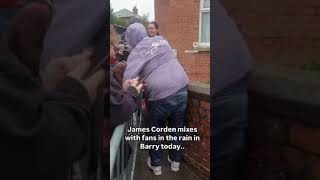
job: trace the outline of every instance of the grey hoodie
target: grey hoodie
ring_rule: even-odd
[[[164,37],[160,36],[148,37],[145,27],[139,23],[134,23],[128,27],[125,34],[125,38],[129,45],[133,49],[130,54],[127,62],[128,64],[124,74],[124,80],[130,79],[134,78],[138,76],[147,76],[146,80],[147,84],[146,93],[150,101],[160,100],[169,96],[173,94],[181,89],[185,87],[189,84],[189,80],[186,73],[181,65],[175,56],[171,47],[168,42]]]

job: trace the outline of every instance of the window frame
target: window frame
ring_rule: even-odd
[[[198,41],[199,47],[210,47],[210,41],[207,43],[205,43],[201,42],[201,36],[202,20],[202,14],[205,13],[209,13],[210,15],[210,6],[209,8],[205,8],[203,7],[204,5],[204,0],[200,0],[199,18],[199,34]]]

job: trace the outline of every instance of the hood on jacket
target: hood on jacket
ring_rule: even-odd
[[[147,36],[146,28],[141,24],[139,23],[132,23],[127,29],[125,33],[125,39],[129,45],[132,49],[142,40]]]

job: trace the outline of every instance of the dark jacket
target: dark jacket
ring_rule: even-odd
[[[137,108],[137,104],[138,94],[137,90],[133,87],[129,87],[127,91],[125,92],[122,85],[115,79],[112,74],[110,77],[110,85],[106,96],[105,103],[106,104],[105,109],[106,115],[104,132],[103,149],[103,169],[107,169],[103,173],[106,178],[109,178],[110,160],[109,156],[110,154],[110,141],[113,134],[115,127],[128,121],[129,121],[133,113]]]
[[[87,91],[79,82],[71,78],[67,78],[59,84],[56,91],[50,94],[46,94],[41,87],[41,82],[38,77],[33,76],[31,72],[23,65],[18,60],[1,42],[0,65],[0,138],[1,143],[0,152],[0,168],[2,179],[18,180],[22,179],[43,180],[63,180],[68,179],[69,171],[73,161],[79,159],[84,151],[87,140],[89,113],[88,115],[89,99]]]
[[[211,20],[213,29],[211,30],[212,52],[211,70],[213,78],[211,77],[213,94],[218,92],[230,85],[246,76],[251,69],[251,56],[245,41],[242,36],[237,27],[218,0],[211,1],[213,9],[212,11],[214,15],[213,15]]]
[[[138,94],[137,90],[133,87],[129,87],[126,93],[124,90],[123,92],[122,85],[118,82],[112,76],[110,86],[110,116],[112,125],[112,129],[119,125],[129,120],[130,118],[137,108],[137,104]]]

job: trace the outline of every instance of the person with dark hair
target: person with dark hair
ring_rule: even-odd
[[[159,26],[157,22],[155,21],[151,21],[153,22],[148,23],[147,28],[148,34],[151,38],[152,37],[156,35],[160,36],[158,35],[160,35],[159,30]]]
[[[224,8],[218,0],[211,1],[214,14],[212,21],[214,24],[212,32],[212,42],[214,42],[213,57],[211,64],[212,78],[211,89],[213,93],[211,101],[212,126],[211,133],[212,151],[211,156],[212,178],[218,180],[247,180],[246,174],[247,161],[246,163],[247,156],[246,151],[248,124],[248,107],[247,86],[252,64],[252,57],[244,39],[233,20],[229,16]]]

